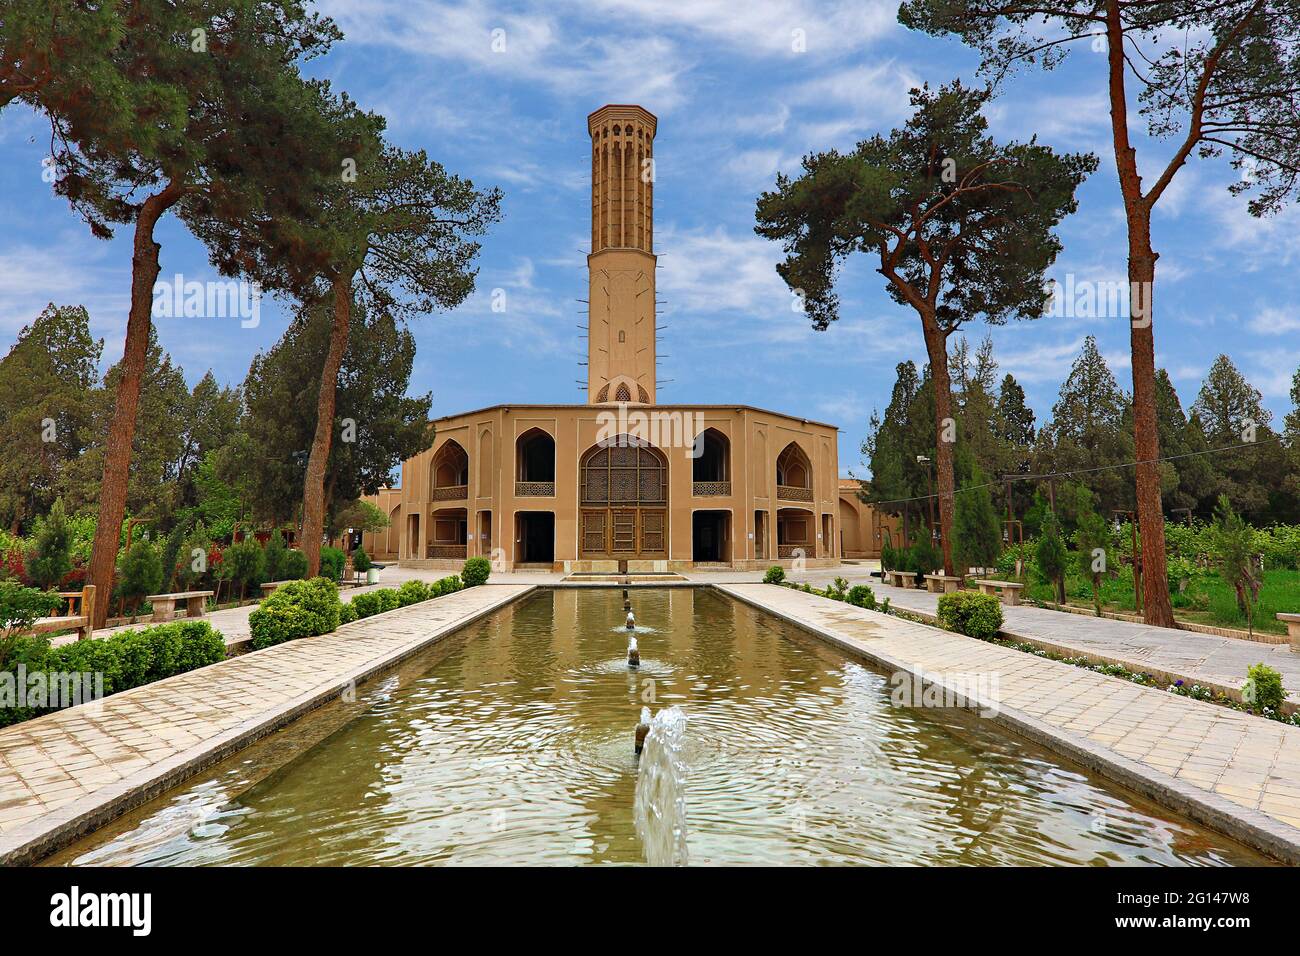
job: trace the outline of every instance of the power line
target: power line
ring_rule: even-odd
[[[954,490],[954,496],[959,493],[1000,486],[1009,481],[1023,481],[1028,480],[1039,481],[1094,473],[1111,470],[1134,468],[1140,464],[1170,462],[1205,455],[1248,448],[1256,448],[1262,445],[1281,441],[1284,436],[1278,435],[1269,438],[1255,441],[1152,459],[1146,459],[1068,471],[1035,474],[1013,475],[1005,475],[998,480]],[[939,498],[939,494],[935,493],[915,497],[865,502],[874,505],[902,504]]]

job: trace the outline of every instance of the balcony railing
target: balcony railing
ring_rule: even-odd
[[[777,485],[777,498],[783,500],[813,502],[813,493],[812,489],[782,485]]]
[[[515,481],[515,497],[555,497],[555,481]]]
[[[693,482],[693,495],[698,497],[715,496],[731,496],[731,481],[704,481],[702,482]]]
[[[432,491],[432,500],[463,500],[467,498],[467,485],[457,485],[455,486],[434,487]]]
[[[464,543],[457,545],[428,545],[428,558],[456,559],[463,559],[466,557],[467,547]]]

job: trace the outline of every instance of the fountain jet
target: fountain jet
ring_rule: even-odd
[[[630,668],[635,668],[639,667],[640,661],[640,657],[638,645],[635,635],[629,637],[629,641],[627,653],[627,662]]]
[[[642,844],[647,863],[653,866],[679,866],[688,864],[685,782],[687,766],[683,755],[686,715],[679,707],[673,706],[659,711],[649,723],[639,763],[634,806],[635,827]],[[643,708],[641,718],[643,725],[649,716],[648,708]]]

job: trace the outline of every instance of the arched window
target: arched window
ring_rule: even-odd
[[[631,398],[630,391],[626,383],[620,383],[616,391],[615,397],[615,401],[620,402],[630,402]]]
[[[594,446],[585,453],[581,461],[582,503],[586,505],[637,505],[664,504],[667,499],[667,460],[660,451],[642,440],[626,435],[620,435]]]

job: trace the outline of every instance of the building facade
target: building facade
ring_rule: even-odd
[[[656,117],[638,106],[609,105],[588,116],[592,169],[586,405],[501,404],[435,420],[433,446],[402,464],[400,488],[384,489],[371,500],[390,517],[390,528],[363,538],[369,554],[417,566],[458,567],[467,556],[488,556],[500,566],[576,571],[673,571],[696,567],[754,568],[803,561],[809,566],[832,566],[841,558],[841,522],[846,515],[835,426],[743,405],[657,404],[653,171]],[[854,548],[862,537],[860,512],[854,510]]]

